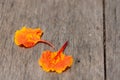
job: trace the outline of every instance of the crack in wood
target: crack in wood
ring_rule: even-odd
[[[106,24],[105,19],[106,21],[105,16],[105,0],[103,0],[103,49],[104,61],[104,80],[107,80],[106,71]]]

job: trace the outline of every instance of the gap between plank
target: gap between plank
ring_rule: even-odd
[[[104,61],[104,80],[107,80],[107,76],[106,73],[107,75],[106,68],[106,24],[105,19],[106,21],[105,16],[105,0],[103,0],[103,49]]]

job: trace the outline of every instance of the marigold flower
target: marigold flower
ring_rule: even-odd
[[[17,30],[15,33],[15,35],[14,40],[16,45],[23,46],[28,48],[29,47],[33,47],[36,43],[41,42],[45,43],[53,47],[54,47],[51,43],[44,40],[41,40],[41,35],[42,37],[43,31],[39,28],[34,29],[30,28],[25,27],[27,26],[22,26],[24,27],[20,30]]]
[[[38,61],[39,64],[43,69],[44,70],[47,72],[52,71],[57,71],[55,72],[59,73],[63,72],[66,68],[71,66],[73,62],[73,60],[72,56],[68,56],[64,54],[63,53],[63,52],[66,47],[68,42],[66,42],[59,51],[55,52],[53,52],[49,50],[43,52],[39,60]]]

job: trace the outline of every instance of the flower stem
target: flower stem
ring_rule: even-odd
[[[66,41],[62,47],[61,47],[57,53],[58,54],[54,57],[56,57],[60,55],[60,53],[64,51],[68,43],[68,41]]]
[[[55,48],[53,44],[45,40],[40,40],[38,41],[46,44],[47,44],[53,48]]]

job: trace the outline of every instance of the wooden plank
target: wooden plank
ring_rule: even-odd
[[[106,0],[105,3],[105,10],[106,22],[105,20],[106,24],[106,70],[107,74],[106,76],[107,80],[120,80],[120,68],[119,70],[120,66],[120,13],[119,15],[120,11],[120,0]]]
[[[102,12],[103,14],[102,5],[102,0],[0,0],[0,33],[1,31],[0,38],[0,79],[3,80],[104,80],[104,68],[103,43],[103,23]],[[73,66],[61,74],[52,73],[48,73],[44,72],[37,62],[43,50],[49,49],[53,50],[48,46],[43,44],[38,44],[32,48],[28,49],[23,48],[19,47],[14,44],[14,34],[16,30],[20,29],[23,25],[34,28],[40,26],[44,31],[45,32],[42,38],[46,40],[50,41],[56,46],[56,50],[62,46],[65,41],[69,40],[69,44],[65,51],[66,54],[71,55],[74,57],[74,62]]]

